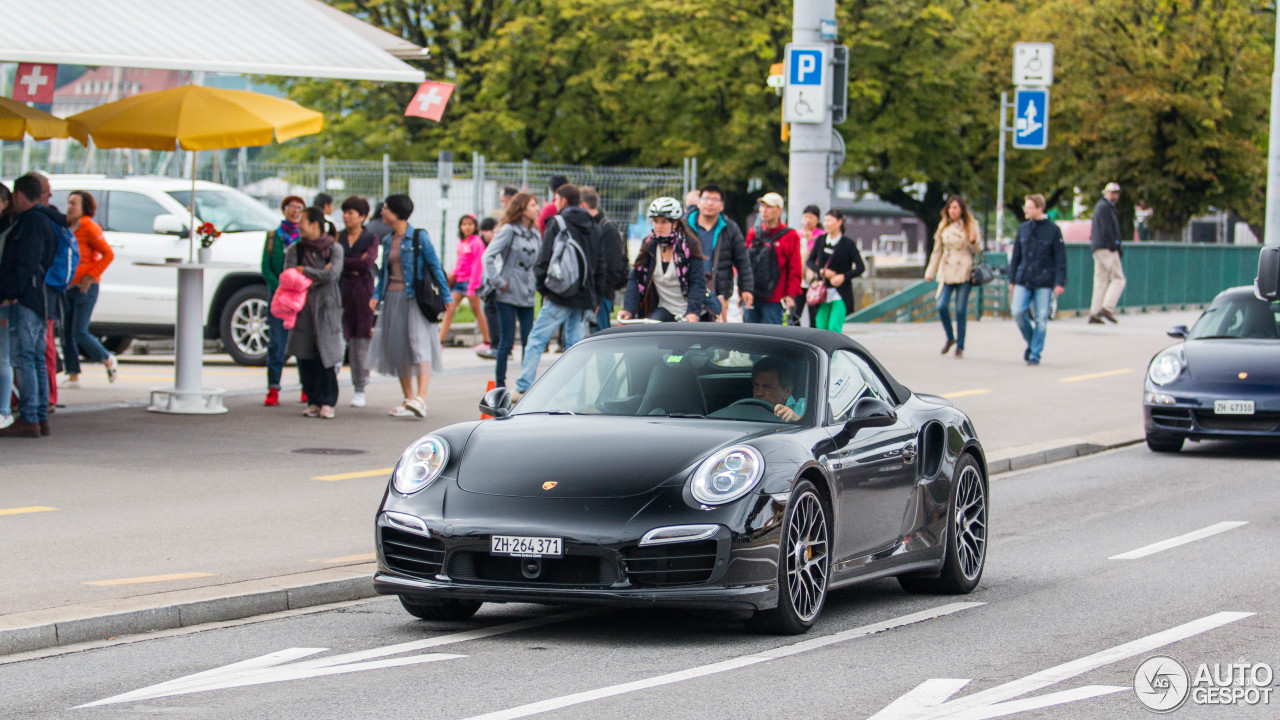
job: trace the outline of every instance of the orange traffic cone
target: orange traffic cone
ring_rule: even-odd
[[[496,381],[490,380],[487,384],[486,391],[486,395],[488,391],[493,390],[496,386]],[[492,419],[492,416],[481,413],[480,419]]]

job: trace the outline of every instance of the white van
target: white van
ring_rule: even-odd
[[[65,211],[67,194],[78,189],[91,193],[99,206],[95,216],[116,256],[103,275],[89,332],[106,339],[109,350],[120,351],[135,337],[172,337],[177,314],[177,279],[175,270],[136,266],[137,261],[160,262],[189,259],[189,212],[187,205],[193,187],[190,180],[153,176],[108,177],[101,175],[51,175],[52,204]],[[211,222],[222,234],[212,247],[212,261],[241,264],[238,268],[205,270],[204,279],[205,338],[220,339],[226,352],[242,365],[264,365],[267,351],[267,289],[259,271],[266,232],[279,226],[280,215],[239,190],[215,183],[199,181],[195,185],[196,223]]]

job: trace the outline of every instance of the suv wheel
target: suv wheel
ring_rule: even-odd
[[[269,304],[265,285],[252,285],[235,292],[222,310],[219,328],[221,341],[227,353],[240,365],[263,366],[266,362],[269,334],[267,321]]]

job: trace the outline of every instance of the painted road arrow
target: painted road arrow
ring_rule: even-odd
[[[585,610],[519,621],[496,626],[301,662],[293,662],[324,651],[328,648],[291,648],[187,676],[80,706],[82,708],[238,687],[294,680],[461,658],[466,655],[434,653],[395,658],[391,656],[523,630],[599,614],[600,610]]]
[[[1221,612],[1090,655],[963,698],[948,700],[969,683],[968,679],[930,679],[900,697],[868,720],[985,720],[1130,690],[1132,686],[1090,685],[1040,696],[1015,700],[1020,696],[1035,692],[1101,667],[1147,653],[1159,648],[1251,616],[1250,612]]]

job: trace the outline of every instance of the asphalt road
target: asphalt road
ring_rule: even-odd
[[[437,427],[478,417],[477,403],[492,368],[465,350],[448,350],[447,373],[434,377],[428,394],[429,416],[424,422],[389,418],[385,412],[401,398],[395,381],[370,385],[368,408],[346,408],[347,387],[334,422],[304,419],[292,391],[279,408],[262,408],[259,390],[227,399],[229,414],[218,416],[152,415],[139,407],[87,410],[110,401],[145,400],[145,387],[160,380],[139,378],[136,385],[62,392],[69,409],[54,416],[52,438],[0,440],[0,615],[262,578],[373,560],[372,521],[392,466],[409,442]],[[948,395],[973,418],[988,453],[1038,442],[1052,442],[1119,428],[1139,437],[1141,380],[1148,358],[1171,343],[1163,329],[1196,317],[1186,312],[1123,317],[1120,326],[1089,326],[1079,319],[1064,319],[1052,325],[1043,365],[1030,369],[1021,362],[1022,340],[1010,321],[970,322],[966,358],[939,355],[942,333],[935,323],[849,326],[850,334],[871,349],[898,378],[917,391]],[[259,383],[239,368],[218,368],[217,382]],[[163,380],[166,369],[145,370]]]
[[[487,606],[465,624],[415,621],[392,598],[200,631],[178,631],[108,647],[0,664],[0,716],[7,718],[125,718],[158,715],[200,718],[379,718],[418,715],[436,718],[868,718],[926,718],[969,707],[964,717],[1147,718],[1133,688],[1138,665],[1155,654],[1171,655],[1196,674],[1201,663],[1280,664],[1280,576],[1275,572],[1274,548],[1280,547],[1276,450],[1206,443],[1174,457],[1134,447],[993,478],[992,535],[985,577],[976,593],[962,597],[908,596],[889,580],[833,593],[818,627],[802,638],[761,637],[722,617],[660,611],[579,611],[523,605]],[[1267,706],[1206,707],[1189,701],[1174,717],[1275,718],[1280,697]],[[1210,527],[1220,532],[1171,547],[1149,546]],[[280,655],[234,671],[208,672],[275,653]]]

